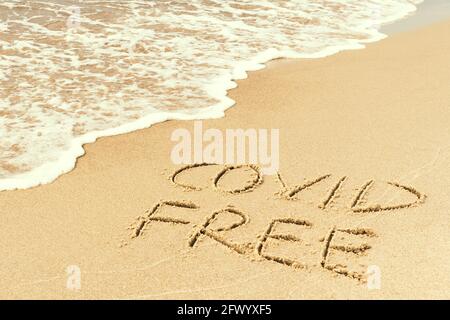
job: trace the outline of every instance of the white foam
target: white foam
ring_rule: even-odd
[[[73,169],[77,158],[84,154],[83,144],[95,141],[98,137],[115,135],[145,128],[161,121],[203,119],[222,117],[225,110],[235,104],[227,95],[227,89],[236,87],[234,80],[247,78],[247,71],[262,69],[267,61],[277,58],[320,58],[345,50],[363,48],[365,43],[379,40],[386,36],[378,31],[380,25],[402,18],[416,10],[415,5],[421,1],[396,0],[270,1],[194,1],[178,4],[168,1],[39,1],[23,6],[19,0],[8,0],[0,3],[0,16],[5,18],[0,24],[0,89],[0,190],[26,188],[53,181],[60,175]],[[68,8],[74,5],[80,6],[81,17],[70,17]],[[67,20],[79,22],[79,27],[67,29]]]

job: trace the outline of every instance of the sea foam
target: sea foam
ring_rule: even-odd
[[[265,62],[279,57],[298,58],[319,58],[347,49],[362,49],[365,43],[385,38],[378,30],[381,25],[401,18],[415,11],[420,0],[287,0],[265,1],[246,0],[236,1],[209,0],[183,1],[156,0],[100,1],[88,0],[68,1],[64,0],[38,1],[3,0],[0,4],[0,190],[26,188],[51,181],[74,167],[77,157],[84,155],[83,144],[95,141],[98,137],[118,134],[148,127],[155,123],[173,119],[201,119],[221,117],[234,101],[227,97],[227,90],[236,86],[234,80],[246,78],[246,72],[263,68]]]

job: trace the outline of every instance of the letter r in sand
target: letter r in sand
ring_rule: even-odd
[[[207,218],[204,224],[200,226],[199,230],[196,230],[189,240],[189,246],[193,248],[203,235],[204,236],[208,237],[227,247],[232,250],[240,254],[246,254],[249,248],[245,245],[235,243],[223,237],[220,233],[225,231],[229,231],[237,228],[242,226],[248,222],[248,217],[241,212],[233,208],[229,207],[215,212]],[[226,215],[231,215],[234,219],[237,218],[237,222],[230,223],[228,218],[226,221],[228,221],[228,225],[221,225],[220,217],[224,217],[224,221]]]

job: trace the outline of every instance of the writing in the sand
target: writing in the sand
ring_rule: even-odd
[[[229,205],[212,212],[204,212],[204,220],[200,224],[193,220],[189,212],[203,212],[200,204],[189,201],[170,200],[157,202],[144,216],[138,218],[131,237],[136,238],[143,235],[148,225],[152,223],[161,223],[169,225],[183,225],[190,226],[186,242],[189,247],[195,248],[202,239],[209,239],[237,254],[255,261],[268,261],[284,265],[294,269],[320,269],[364,282],[367,268],[364,263],[378,237],[376,232],[370,228],[352,225],[346,222],[341,225],[326,225],[323,218],[317,222],[299,217],[283,216],[272,217],[253,242],[238,242],[228,235],[241,231],[245,234],[245,228],[250,222],[250,216],[237,207]],[[221,167],[211,180],[210,187],[220,192],[231,194],[252,193],[265,182],[258,168],[253,165]],[[374,184],[374,180],[369,180],[356,191],[346,209],[353,217],[405,209],[420,205],[427,197],[414,188],[394,182],[385,183],[393,188],[410,195],[413,200],[398,203],[365,205],[365,200]],[[331,174],[323,175],[299,185],[288,186],[279,172],[277,178],[281,187],[276,200],[299,201],[299,194],[330,178]],[[333,182],[326,196],[318,202],[317,208],[325,212],[338,197],[348,177],[342,177]],[[179,182],[179,176],[190,171],[213,166],[213,164],[198,164],[183,167],[175,171],[171,177],[172,184],[185,189],[199,192],[208,186],[201,187]],[[233,170],[245,169],[253,174],[251,179],[243,179],[242,186],[226,189],[221,183]],[[173,215],[173,209],[177,209],[178,215]],[[295,258],[287,255],[296,252]]]

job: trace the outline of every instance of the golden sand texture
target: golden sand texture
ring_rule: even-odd
[[[229,168],[219,165],[199,165],[184,169],[170,162],[171,132],[180,127],[192,129],[193,122],[171,121],[129,134],[101,139],[86,147],[86,155],[79,160],[74,171],[60,177],[54,183],[22,191],[1,192],[0,255],[0,298],[135,298],[150,299],[181,298],[274,298],[279,299],[338,298],[450,298],[450,264],[450,168],[450,89],[450,21],[391,37],[362,50],[345,52],[327,58],[314,60],[280,60],[270,63],[266,70],[251,73],[229,96],[238,102],[223,119],[204,121],[204,128],[280,128],[280,169],[277,175],[260,177],[257,167],[244,166]],[[381,271],[380,288],[369,290],[367,270]],[[74,269],[79,271],[81,287],[68,286]]]

